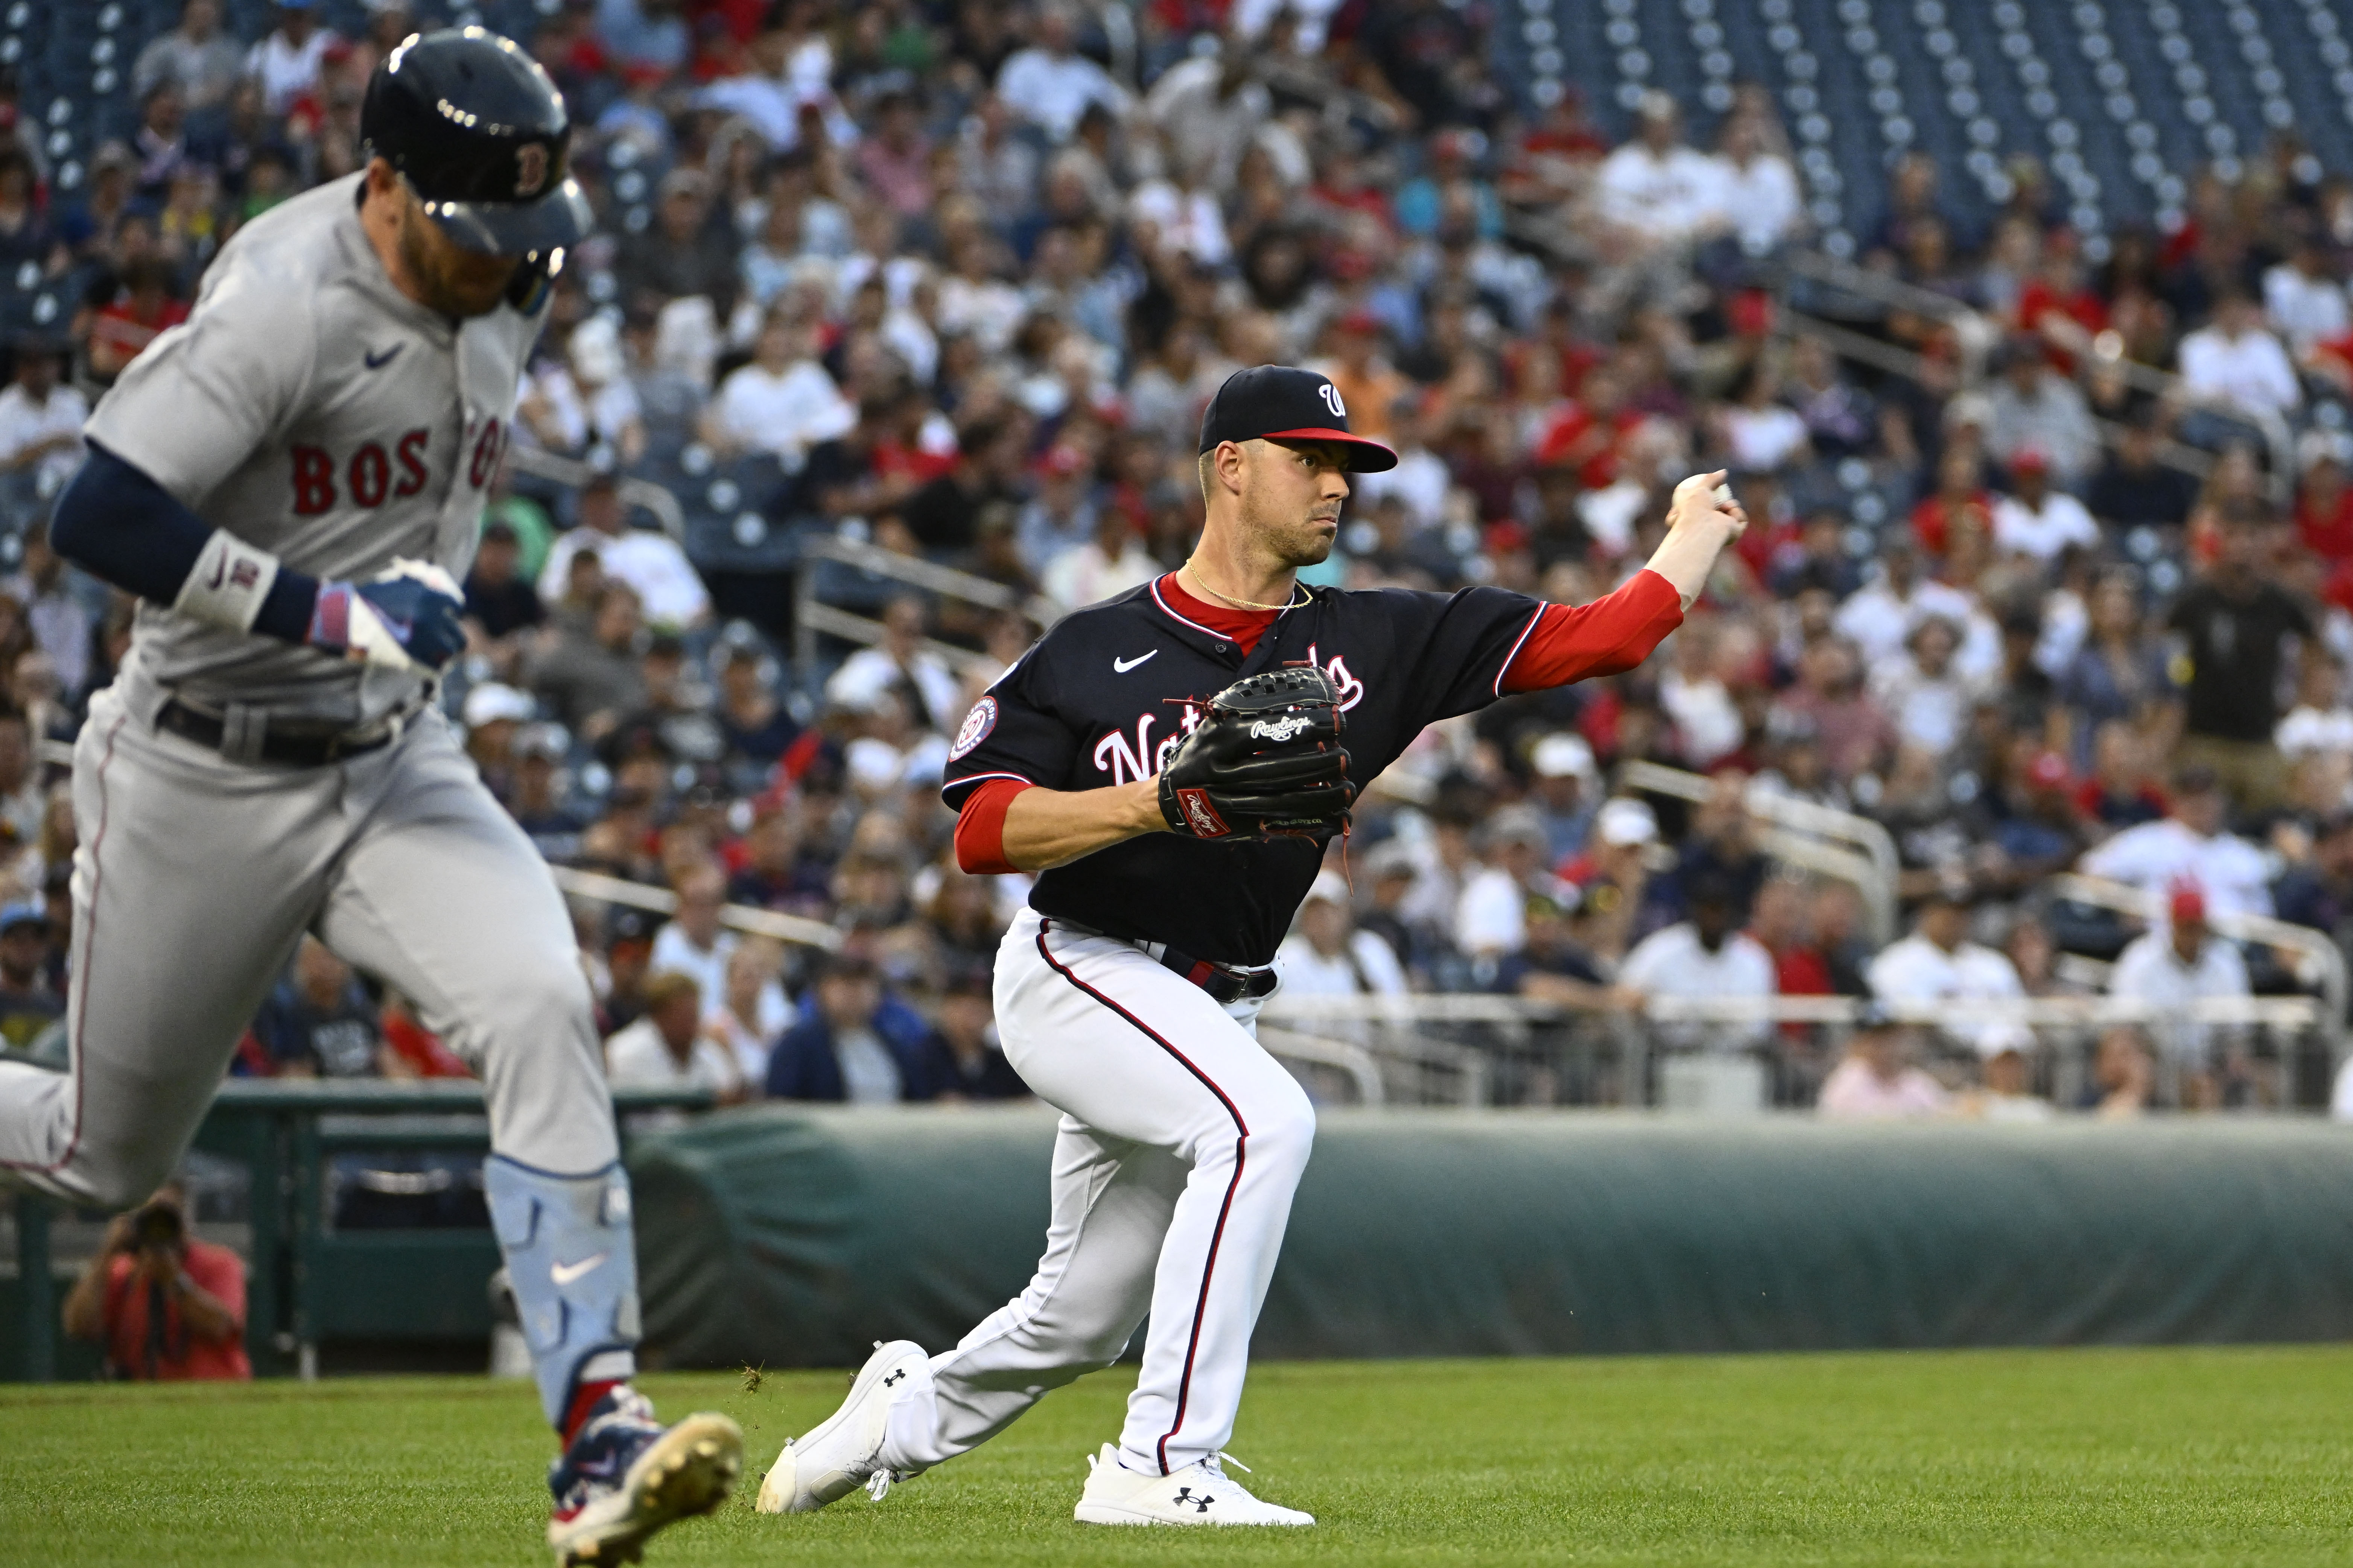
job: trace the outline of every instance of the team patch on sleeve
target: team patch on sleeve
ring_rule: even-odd
[[[950,761],[960,760],[979,745],[994,731],[998,716],[998,707],[995,697],[984,695],[964,719],[949,752]]]

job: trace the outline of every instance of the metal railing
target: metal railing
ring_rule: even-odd
[[[2207,923],[2215,932],[2232,940],[2283,949],[2296,955],[2298,972],[2319,987],[2322,1013],[2316,1026],[2328,1037],[2333,1050],[2341,1056],[2346,1030],[2348,994],[2348,969],[2344,952],[2327,933],[2272,917],[2210,911]],[[2056,899],[2108,910],[2152,922],[2160,917],[2165,903],[2161,896],[2126,883],[2073,873],[2063,873],[2050,878],[2042,887]]]
[[[654,516],[667,536],[682,544],[685,541],[685,515],[682,506],[668,489],[651,481],[629,476],[617,479],[615,494],[625,505],[641,508]],[[589,463],[518,443],[510,447],[509,458],[515,469],[575,489],[585,485],[600,471]]]
[[[1860,999],[1838,995],[1650,996],[1638,1007],[1577,1007],[1507,994],[1433,994],[1287,997],[1278,991],[1260,1016],[1259,1038],[1275,1057],[1343,1070],[1358,1101],[1472,1107],[1500,1102],[1689,1106],[1688,1087],[1708,1066],[1748,1066],[1747,1110],[1810,1104],[1820,1078],[1836,1059],[1859,1016]],[[2207,998],[2179,1007],[2103,994],[1999,1000],[1942,999],[1885,1004],[1897,1019],[1916,1027],[1944,1062],[1958,1068],[1975,1058],[1968,1037],[1986,1027],[2008,1025],[2031,1036],[2035,1070],[2057,1103],[2074,1104],[2089,1082],[2099,1036],[2121,1024],[2159,1036],[2188,1024],[2245,1037],[2251,1079],[2274,1109],[2319,1105],[2345,1057],[2327,1001],[2306,995]],[[2152,1049],[2153,1069],[2164,1098],[2174,1099],[2186,1067],[2169,1051]]]
[[[1892,940],[1895,933],[1900,858],[1892,837],[1883,826],[1869,818],[1777,793],[1752,781],[1743,796],[1746,811],[1763,824],[1757,837],[1760,849],[1787,864],[1854,885],[1862,897],[1868,932],[1875,947]],[[1717,783],[1707,776],[1638,759],[1622,764],[1616,774],[1619,788],[1664,795],[1698,804],[1713,797]]]
[[[679,896],[669,889],[570,867],[552,865],[548,868],[559,889],[569,895],[610,903],[617,903],[664,915],[675,913]],[[834,927],[822,921],[737,904],[726,904],[719,910],[719,924],[733,931],[832,952],[840,949],[843,935]]]
[[[1789,273],[1889,308],[1933,317],[1953,327],[1960,341],[1969,381],[1978,380],[1985,353],[2003,336],[2000,325],[1964,302],[1818,252],[1791,248],[1782,258]],[[2089,347],[2076,357],[2086,369],[2095,361],[2103,371],[2116,374],[2129,386],[2187,409],[2194,409],[2248,426],[2261,438],[2269,454],[2269,481],[2274,500],[2284,504],[2291,500],[2296,472],[2292,430],[2276,412],[2251,410],[2192,395],[2179,376],[2117,355],[2109,356]],[[1811,316],[1804,316],[1805,330],[1844,354],[1869,337]],[[1917,369],[1893,365],[1882,353],[1863,353],[1849,355],[1918,379]],[[2113,427],[2103,426],[2104,440],[2113,435]],[[1903,352],[1882,344],[1892,354]]]
[[[1060,606],[1041,595],[1027,595],[992,580],[873,545],[835,538],[815,538],[802,548],[804,569],[797,573],[795,587],[796,663],[804,671],[816,668],[818,635],[823,634],[869,645],[881,642],[886,631],[881,622],[825,604],[818,598],[820,573],[807,568],[808,563],[830,562],[889,581],[990,609],[1022,613],[1040,626],[1050,626],[1062,614]],[[959,672],[985,660],[985,655],[927,637],[922,646]]]

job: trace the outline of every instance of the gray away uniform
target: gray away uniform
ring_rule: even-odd
[[[304,931],[399,991],[485,1080],[491,1124],[491,1199],[554,1420],[575,1375],[626,1375],[637,1320],[628,1205],[592,1006],[567,911],[539,854],[484,787],[417,675],[202,623],[164,605],[142,602],[132,651],[116,682],[94,698],[76,750],[69,1075],[0,1064],[0,1173],[70,1201],[115,1206],[142,1200],[179,1161],[244,1031]],[[539,320],[506,306],[458,325],[399,294],[361,228],[356,174],[291,199],[241,231],[212,267],[189,321],[160,336],[100,402],[87,432],[220,529],[321,578],[362,580],[413,556],[463,577]],[[270,725],[397,729],[392,744],[321,767],[290,767],[252,761]],[[226,721],[221,752],[154,727],[156,712],[172,698]]]

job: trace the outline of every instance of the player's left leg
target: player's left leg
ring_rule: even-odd
[[[568,916],[542,858],[485,789],[438,716],[430,716],[372,768],[353,767],[345,799],[352,837],[318,926],[329,948],[403,992],[421,1017],[482,1076],[491,1118],[492,1152],[484,1168],[488,1198],[534,1361],[544,1409],[568,1449],[550,1478],[557,1500],[549,1537],[563,1562],[617,1562],[671,1520],[718,1507],[741,1469],[741,1434],[725,1416],[694,1415],[666,1430],[652,1423],[650,1405],[628,1387],[639,1321],[628,1179],[622,1166],[588,990]]]

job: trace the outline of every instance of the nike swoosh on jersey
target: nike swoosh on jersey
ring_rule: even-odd
[[[388,363],[406,345],[397,343],[381,352],[371,351],[364,353],[364,365],[371,371]]]
[[[610,1254],[602,1251],[572,1264],[551,1264],[550,1274],[554,1283],[560,1287],[569,1285],[607,1261]]]
[[[1159,649],[1155,648],[1145,655],[1124,660],[1115,657],[1113,662],[1114,671],[1120,673],[1126,673],[1145,662],[1156,656]]]

